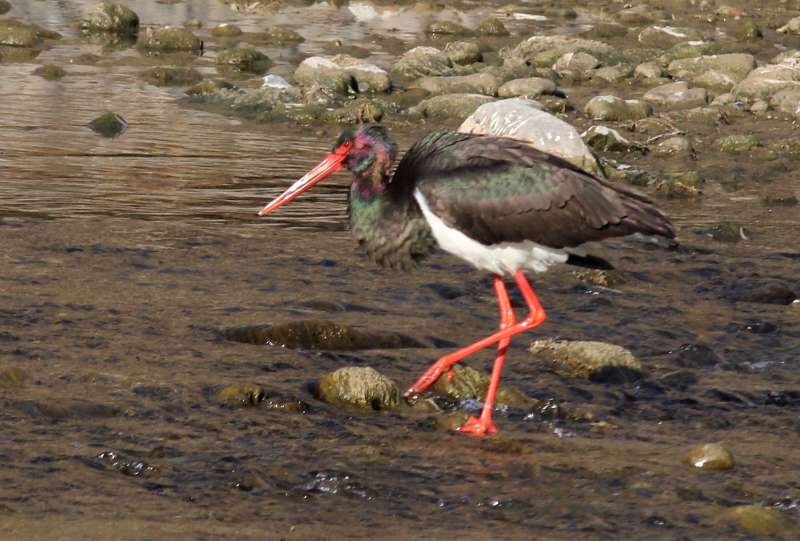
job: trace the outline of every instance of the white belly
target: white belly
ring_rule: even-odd
[[[531,241],[498,243],[493,245],[485,245],[448,226],[431,211],[424,197],[419,191],[415,189],[414,196],[432,230],[435,239],[442,249],[466,261],[478,269],[501,275],[509,275],[524,269],[540,272],[546,271],[550,266],[567,261],[568,255],[565,251],[543,246]]]

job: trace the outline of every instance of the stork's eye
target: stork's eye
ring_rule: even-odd
[[[353,140],[347,140],[335,148],[334,153],[341,155],[347,155],[353,147]]]

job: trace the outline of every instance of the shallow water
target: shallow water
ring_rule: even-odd
[[[444,350],[433,344],[470,342],[497,326],[490,279],[441,254],[410,275],[377,269],[355,250],[346,228],[346,175],[339,175],[266,220],[254,213],[327,152],[337,130],[249,124],[177,105],[180,90],[156,88],[138,80],[142,66],[158,64],[130,49],[109,52],[79,39],[73,24],[94,2],[17,2],[9,15],[38,23],[65,35],[32,63],[0,64],[0,368],[23,368],[31,378],[20,384],[0,383],[0,538],[186,539],[497,538],[522,539],[743,539],[749,537],[717,518],[729,506],[758,503],[776,507],[800,524],[800,423],[800,308],[731,301],[735,292],[767,279],[798,288],[797,208],[767,207],[760,201],[766,193],[798,194],[792,163],[781,156],[765,167],[745,156],[707,165],[714,173],[701,203],[659,200],[678,225],[682,248],[670,251],[620,243],[607,250],[624,281],[610,289],[582,286],[568,270],[554,271],[533,280],[550,317],[546,325],[515,341],[504,380],[536,398],[555,401],[564,412],[512,409],[497,416],[503,436],[480,442],[445,430],[450,416],[403,408],[396,412],[362,412],[320,402],[311,389],[320,376],[342,366],[369,364],[405,387]],[[370,59],[386,62],[414,40],[431,17],[455,17],[470,25],[495,9],[481,6],[454,13],[405,9],[400,19],[379,16],[387,7],[362,3],[286,6],[276,14],[240,15],[218,1],[169,4],[128,0],[146,24],[202,19],[205,29],[228,20],[252,29],[276,22],[295,24],[307,40],[296,50],[270,52],[290,65],[300,55],[326,51],[332,36],[371,51]],[[256,346],[221,340],[220,328],[316,318],[413,335],[429,348],[318,353]],[[607,385],[566,379],[526,364],[528,337],[606,340],[629,348],[644,361],[648,377],[637,384]],[[235,410],[219,407],[213,397],[222,385],[260,383],[269,395],[305,401],[308,414],[261,407]],[[719,440],[734,454],[737,466],[728,472],[697,472],[680,462],[689,446]],[[105,108],[119,112],[131,126],[119,139],[101,139],[85,125]],[[746,224],[749,239],[733,244],[715,242],[705,233],[722,219]],[[681,367],[680,348],[688,343],[709,346],[721,361],[715,366]],[[508,24],[513,31],[576,28],[584,19],[551,19]],[[769,145],[792,134],[789,125],[764,121],[751,126]],[[37,63],[62,63],[69,75],[55,83],[30,75]],[[213,73],[214,42],[194,64],[203,73]],[[90,51],[103,57],[95,66],[69,64],[69,59]],[[393,131],[404,149],[419,133],[400,125]],[[390,23],[397,42],[371,39]],[[639,167],[661,168],[658,158],[631,158]],[[483,369],[492,357],[488,351],[468,363]],[[691,372],[696,380],[675,384],[679,370]],[[734,190],[726,183],[731,175],[744,178]]]

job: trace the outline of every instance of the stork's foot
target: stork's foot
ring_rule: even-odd
[[[486,420],[482,418],[478,418],[471,415],[464,424],[456,429],[457,431],[479,437],[483,437],[497,433],[497,429],[491,419]]]

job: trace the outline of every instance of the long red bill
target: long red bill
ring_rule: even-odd
[[[268,204],[258,212],[258,216],[263,216],[288,203],[330,175],[342,169],[342,163],[346,155],[334,152],[327,155],[326,158],[304,176],[298,180],[279,196]]]

